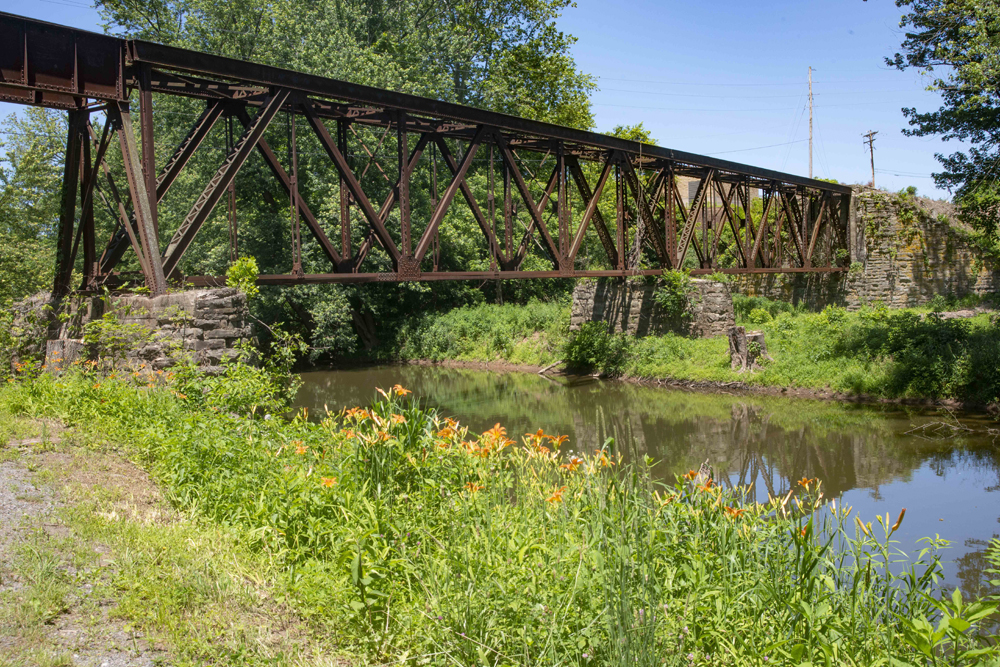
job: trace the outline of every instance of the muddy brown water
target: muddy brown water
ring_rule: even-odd
[[[653,458],[655,474],[668,481],[708,460],[722,484],[747,487],[760,501],[786,492],[802,477],[822,479],[825,495],[851,506],[867,522],[888,512],[893,522],[902,507],[908,509],[902,527],[894,536],[900,549],[913,556],[922,547],[919,538],[938,535],[952,543],[944,553],[946,580],[969,594],[981,594],[988,588],[984,554],[989,540],[1000,535],[1000,432],[999,424],[987,416],[759,396],[698,393],[583,378],[544,378],[535,374],[416,366],[385,366],[372,368],[305,373],[296,403],[315,414],[326,407],[332,411],[370,403],[378,388],[401,384],[424,404],[458,420],[476,434],[500,422],[514,438],[542,427],[546,433],[569,435],[563,449],[593,451],[610,437],[626,456]],[[954,424],[968,430],[930,427],[939,422]]]

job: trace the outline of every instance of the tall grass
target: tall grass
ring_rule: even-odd
[[[526,305],[507,305],[485,304],[454,309],[442,314],[430,313],[414,319],[405,325],[396,337],[397,349],[393,352],[397,358],[410,359],[490,361],[500,359],[513,363],[530,364],[545,364],[557,359],[569,330],[569,304],[564,301],[548,302],[533,300]]]
[[[818,480],[803,480],[793,494],[759,505],[698,478],[661,486],[648,475],[648,461],[623,466],[611,440],[597,449],[538,431],[516,439],[499,425],[480,436],[418,404],[400,386],[382,393],[369,408],[293,420],[237,418],[181,398],[168,387],[138,387],[126,379],[100,381],[71,375],[12,384],[0,390],[0,403],[10,415],[53,416],[126,447],[148,467],[176,504],[242,532],[248,544],[283,568],[289,600],[316,625],[372,664],[455,665],[709,665],[836,664],[869,665],[989,664],[998,648],[984,626],[996,603],[943,594],[937,539],[911,558],[899,553],[892,539],[895,518],[856,517],[849,508],[826,503]],[[999,568],[1000,543],[990,553]]]

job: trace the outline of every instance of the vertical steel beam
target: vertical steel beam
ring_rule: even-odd
[[[291,172],[290,179],[290,201],[292,256],[293,262],[292,273],[299,276],[303,275],[302,265],[299,211],[300,206],[299,197],[299,186],[295,115],[293,106],[289,113],[289,145]]]
[[[143,173],[145,182],[145,189],[150,199],[150,210],[152,225],[158,237],[157,176],[155,164],[155,151],[151,75],[151,68],[149,64],[139,63],[138,68],[140,129]]]
[[[400,225],[400,247],[401,257],[398,271],[410,277],[416,277],[419,273],[419,262],[415,262],[412,249],[411,209],[410,196],[410,176],[411,172],[407,133],[406,129],[407,117],[405,111],[398,111],[397,116],[397,142],[398,178],[395,190],[399,207]]]
[[[73,268],[72,251],[76,213],[77,190],[80,178],[81,148],[89,113],[86,109],[69,110],[68,128],[60,211],[56,242],[56,267],[53,288],[53,297],[64,296],[70,289],[70,281]]]
[[[556,147],[556,157],[558,177],[557,196],[558,236],[558,249],[560,257],[560,266],[565,272],[570,269],[566,261],[569,251],[569,210],[567,186],[567,175],[566,160],[563,142],[559,141]]]
[[[167,293],[163,267],[159,260],[159,246],[158,237],[154,224],[151,204],[152,200],[147,190],[138,149],[135,142],[131,119],[127,102],[108,105],[117,117],[119,141],[139,233],[139,239],[148,264],[145,277],[147,286],[154,297]]]
[[[625,271],[626,247],[625,208],[624,196],[625,192],[624,177],[622,163],[620,155],[615,170],[616,194],[616,242],[618,257],[617,269],[620,271]]]
[[[93,188],[97,178],[97,170],[91,162],[91,155],[89,138],[85,133],[80,136],[83,149],[82,162],[82,177],[83,191],[81,195],[81,208],[80,231],[82,235],[83,251],[83,276],[82,287],[87,288],[92,286],[96,273],[96,251],[95,224],[93,202]]]
[[[349,262],[352,254],[351,247],[350,202],[350,195],[344,176],[338,172],[340,215],[341,237],[341,255],[345,262]],[[343,155],[348,155],[347,138],[347,121],[341,118],[337,123],[337,140],[338,148]],[[356,266],[350,266],[351,271],[356,270]]]
[[[512,202],[511,179],[510,170],[504,162],[503,164],[504,193],[503,199],[504,237],[504,251],[506,259],[509,263],[512,258],[513,246],[513,217]]]
[[[672,162],[667,168],[665,187],[664,224],[665,243],[671,267],[675,269],[679,268],[677,260],[677,247],[676,202],[675,196],[676,190],[676,180]]]

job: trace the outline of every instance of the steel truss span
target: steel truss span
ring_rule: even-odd
[[[169,281],[216,285],[218,276],[183,276],[181,261],[203,227],[228,220],[231,258],[238,255],[237,173],[254,156],[263,161],[287,203],[287,215],[273,222],[288,239],[287,273],[259,277],[263,284],[657,275],[664,269],[694,265],[694,273],[821,272],[845,270],[848,260],[850,187],[444,102],[138,40],[124,40],[0,13],[0,100],[69,111],[68,133],[57,245],[56,292],[68,292],[78,254],[82,251],[83,290],[129,281],[130,273],[119,269],[130,248],[150,292],[162,295]],[[190,98],[200,109],[185,137],[161,165],[155,160],[154,119],[169,97]],[[441,233],[457,215],[473,219],[482,259],[477,267],[440,266]],[[195,157],[215,161],[183,217],[160,226],[161,201],[193,166]],[[299,161],[306,146],[323,161],[326,198],[320,215],[306,201],[316,190],[316,159],[303,179],[315,181],[301,193]],[[97,245],[95,203],[117,225],[102,249]],[[231,129],[224,150],[211,152],[207,138],[224,125]]]

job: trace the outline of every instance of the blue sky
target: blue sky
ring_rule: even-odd
[[[914,106],[923,111],[940,107],[938,95],[924,90],[929,82],[916,73],[887,69],[883,59],[897,52],[902,37],[898,24],[902,12],[889,0],[829,0],[753,2],[678,0],[669,3],[646,0],[618,3],[578,0],[578,7],[566,11],[560,27],[579,38],[573,52],[580,68],[599,77],[600,91],[592,96],[598,131],[606,131],[618,124],[643,123],[660,145],[804,175],[808,173],[807,67],[814,67],[814,175],[852,183],[870,181],[870,159],[861,133],[878,130],[875,145],[876,185],[893,190],[913,184],[928,196],[947,197],[947,191],[935,191],[930,173],[939,167],[933,153],[953,151],[958,144],[945,144],[938,138],[906,138],[900,132],[907,125],[900,108]]]
[[[581,0],[558,21],[561,29],[579,38],[572,51],[581,69],[598,77],[600,89],[592,96],[597,129],[605,132],[620,124],[644,123],[659,145],[803,175],[808,174],[807,68],[814,67],[814,175],[852,183],[870,180],[869,155],[860,135],[870,130],[878,130],[875,146],[876,185],[893,190],[914,184],[923,194],[947,198],[948,192],[935,190],[929,174],[939,167],[933,153],[955,150],[958,144],[943,144],[939,138],[908,138],[899,131],[907,125],[899,109],[910,105],[926,111],[940,106],[937,94],[925,91],[928,81],[912,71],[902,73],[885,67],[883,59],[897,51],[902,36],[898,27],[900,11],[891,0],[833,0],[745,2],[696,0],[609,2]],[[0,10],[98,31],[98,15],[82,0],[0,0]],[[0,114],[17,108],[1,104]]]

